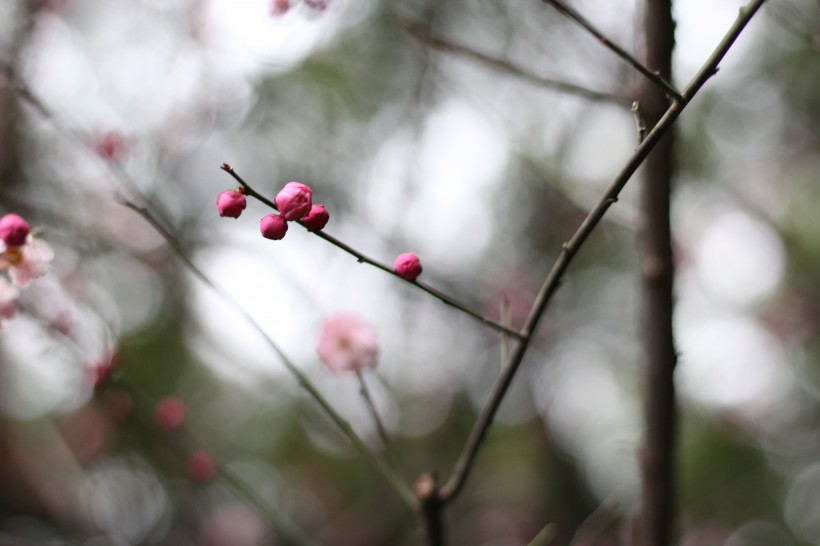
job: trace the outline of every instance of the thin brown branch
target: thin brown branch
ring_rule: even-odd
[[[451,306],[496,330],[519,340],[523,339],[523,334],[483,315],[479,312],[456,300],[423,282],[406,280],[391,267],[368,256],[324,231],[318,231],[307,229],[315,235],[355,257],[359,263],[365,263],[383,271],[433,296],[447,305]],[[273,209],[278,210],[274,202],[257,191],[246,182],[235,170],[231,165],[224,163],[220,168],[232,176],[242,187],[246,195],[253,197]],[[303,225],[300,220],[299,225]]]
[[[403,25],[409,34],[427,46],[434,49],[473,60],[499,71],[523,80],[534,85],[562,93],[578,96],[590,100],[628,106],[632,100],[625,96],[615,93],[596,91],[573,83],[547,78],[533,74],[525,69],[506,60],[494,57],[448,39],[428,33],[425,29],[406,21]]]
[[[564,244],[561,253],[544,281],[522,331],[524,337],[510,354],[483,407],[450,477],[442,487],[440,494],[443,503],[448,502],[459,493],[468,477],[478,451],[500,405],[528,349],[531,338],[552,296],[558,288],[565,272],[574,257],[602,219],[609,207],[616,202],[620,192],[651,151],[668,131],[691,100],[708,80],[717,72],[718,65],[756,12],[766,0],[752,0],[747,6],[741,9],[738,18],[681,95],[682,100],[673,102],[612,181],[596,205],[590,212],[570,240]]]
[[[677,101],[682,99],[681,94],[661,75],[653,71],[625,49],[618,45],[608,38],[587,19],[577,11],[563,3],[561,0],[543,0],[591,34],[605,46],[630,64],[643,75]]]
[[[366,383],[364,375],[361,370],[356,370],[356,374],[360,389],[360,393],[373,419],[384,450],[384,455],[388,463],[393,464],[390,455],[392,451],[390,439],[381,417],[376,406],[369,389]]]

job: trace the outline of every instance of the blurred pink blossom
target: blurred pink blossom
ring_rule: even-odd
[[[308,229],[316,231],[323,229],[329,221],[329,214],[324,206],[320,204],[314,204],[306,217],[302,219],[302,222]]]
[[[23,287],[33,280],[43,276],[47,273],[49,264],[54,256],[53,251],[48,244],[29,235],[25,244],[21,246],[10,246],[0,245],[0,270],[7,270],[11,280],[16,286]]]
[[[414,252],[400,254],[396,259],[394,265],[395,271],[403,278],[409,281],[415,281],[422,271],[422,267],[418,257]]]
[[[342,313],[330,317],[325,320],[317,348],[319,359],[334,373],[351,370],[358,371],[368,367],[375,367],[378,348],[375,330],[356,315],[347,313]]]
[[[310,213],[312,206],[312,190],[306,185],[299,182],[292,181],[287,183],[274,199],[277,208],[284,219],[290,221],[300,220]]]

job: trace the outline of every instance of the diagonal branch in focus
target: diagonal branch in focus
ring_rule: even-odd
[[[308,230],[313,234],[355,257],[359,263],[365,263],[383,271],[431,295],[446,304],[472,317],[497,331],[519,340],[523,339],[522,333],[504,325],[459,302],[438,290],[418,280],[411,281],[401,276],[391,267],[368,256],[324,231]],[[224,163],[220,168],[232,176],[242,187],[246,195],[253,197],[274,210],[278,210],[276,204],[249,185],[235,170],[231,165]],[[302,221],[296,222],[304,226]]]
[[[665,91],[671,97],[677,101],[682,100],[682,96],[666,78],[651,69],[644,64],[633,55],[617,44],[608,38],[587,19],[577,11],[563,3],[561,0],[543,0],[591,34],[605,46],[627,62],[657,86]]]
[[[531,338],[552,296],[558,288],[565,273],[572,260],[613,203],[617,201],[618,195],[639,167],[672,126],[691,100],[711,77],[717,72],[719,64],[754,15],[766,0],[753,0],[740,10],[736,20],[704,64],[681,94],[681,100],[672,103],[611,182],[608,188],[569,241],[563,245],[561,253],[544,281],[522,331],[525,338],[519,341],[508,357],[474,426],[450,477],[439,491],[442,506],[453,499],[463,487],[468,477],[479,449],[494,419],[496,413],[528,349]]]

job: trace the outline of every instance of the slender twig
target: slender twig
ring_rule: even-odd
[[[683,100],[681,94],[675,89],[673,85],[645,65],[633,55],[609,39],[587,19],[577,11],[563,3],[561,0],[543,0],[586,30],[604,45],[630,64],[637,70],[656,85],[664,90],[671,97],[677,101]]]
[[[717,72],[719,64],[754,14],[766,0],[752,0],[747,6],[741,9],[738,18],[681,95],[682,100],[673,102],[612,181],[606,191],[569,241],[563,245],[562,251],[544,281],[522,331],[524,337],[510,354],[473,428],[466,444],[454,467],[452,474],[442,487],[441,496],[445,503],[457,495],[466,481],[479,448],[509,387],[511,382],[527,351],[532,335],[552,296],[559,286],[564,274],[572,260],[612,204],[616,202],[620,192],[651,151],[674,123],[690,101],[710,78]]]
[[[494,57],[436,35],[431,34],[422,28],[406,21],[403,25],[409,34],[431,48],[468,58],[515,77],[519,78],[532,84],[559,92],[574,95],[590,100],[611,103],[624,106],[629,105],[631,99],[623,95],[612,93],[597,91],[572,83],[543,77],[530,73],[525,69],[508,61]]]
[[[325,413],[342,432],[359,452],[382,476],[393,489],[406,507],[412,511],[416,511],[416,501],[410,490],[401,479],[384,461],[372,454],[364,442],[355,432],[349,422],[339,414],[298,367],[287,356],[279,346],[245,308],[212,281],[191,259],[180,242],[166,229],[159,223],[145,207],[141,207],[121,197],[120,202],[137,213],[145,220],[165,239],[179,259],[199,280],[238,311],[266,342],[297,381],[319,405]]]
[[[423,282],[407,280],[396,272],[393,268],[368,256],[329,234],[323,230],[319,231],[307,229],[312,233],[344,251],[356,258],[359,263],[365,263],[383,271],[435,297],[447,305],[451,306],[483,323],[497,331],[502,332],[519,340],[524,337],[521,333],[505,326],[494,320],[487,317]],[[278,210],[276,204],[249,185],[235,170],[231,165],[224,163],[220,168],[232,176],[241,186],[246,195],[253,197],[274,210]],[[301,221],[297,221],[300,225],[304,225]]]
[[[644,140],[646,133],[646,124],[640,109],[640,103],[637,99],[632,105],[631,110],[635,124],[637,139],[638,145]]]
[[[509,326],[511,321],[510,312],[510,298],[505,294],[500,305],[500,320],[503,325]],[[502,334],[501,339],[501,358],[502,368],[510,352],[510,341],[507,335]]]
[[[356,375],[359,383],[360,393],[376,425],[378,434],[383,445],[385,456],[389,462],[391,462],[390,455],[391,451],[391,444],[389,436],[366,383],[364,375],[361,370],[356,369]]]

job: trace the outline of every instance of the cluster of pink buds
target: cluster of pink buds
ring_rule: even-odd
[[[312,200],[313,193],[310,187],[300,182],[291,181],[287,183],[277,195],[273,201],[279,213],[268,214],[260,220],[260,230],[263,237],[274,240],[280,240],[286,235],[288,228],[288,222],[297,221],[312,231],[318,231],[324,228],[329,220],[329,214],[326,208],[320,204],[314,204]],[[217,198],[217,208],[220,216],[225,217],[238,218],[247,206],[244,188],[240,186],[238,189],[223,191]]]
[[[10,318],[15,312],[19,289],[25,287],[33,280],[43,276],[47,273],[48,265],[53,258],[53,251],[47,243],[34,237],[30,232],[30,226],[23,218],[14,213],[9,213],[0,218],[0,274],[0,320]]]

